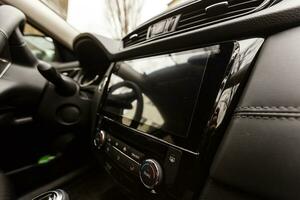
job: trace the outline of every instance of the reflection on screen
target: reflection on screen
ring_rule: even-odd
[[[219,46],[213,46],[208,48],[203,48],[194,50],[147,58],[127,61],[117,63],[114,71],[110,79],[108,93],[106,103],[104,109],[109,116],[123,124],[151,134],[159,134],[163,132],[185,137],[187,134],[194,108],[208,61],[211,56],[219,52]]]

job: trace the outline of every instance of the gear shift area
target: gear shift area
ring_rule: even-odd
[[[32,199],[33,200],[69,200],[69,198],[68,194],[64,191],[60,189],[56,189],[58,190],[54,190],[43,193]]]

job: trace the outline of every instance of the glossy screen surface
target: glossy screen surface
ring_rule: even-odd
[[[219,53],[220,49],[218,45],[215,46],[159,56],[120,62],[117,63],[110,78],[107,94],[107,98],[104,107],[105,115],[110,118],[122,124],[154,136],[166,133],[177,136],[186,137],[188,132],[204,74],[210,59]]]

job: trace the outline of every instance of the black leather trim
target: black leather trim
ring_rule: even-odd
[[[262,117],[245,116],[241,117],[235,117],[230,126],[229,130],[216,158],[210,174],[212,177],[220,182],[253,194],[259,195],[265,198],[280,199],[298,199],[300,196],[300,192],[298,188],[300,184],[300,160],[299,158],[300,136],[299,132],[300,128],[300,118],[290,117],[280,117],[276,116],[268,117]]]
[[[237,194],[240,191],[265,199],[300,199],[300,193],[299,187],[300,183],[300,93],[299,87],[300,83],[300,26],[277,34],[270,37],[265,41],[240,101],[210,170],[210,179],[234,189]],[[210,192],[219,193],[225,188],[219,188],[212,190],[208,190],[210,182],[208,182],[203,192],[205,199],[220,199],[214,195]],[[244,199],[246,198],[240,197],[236,199]]]
[[[275,35],[269,38],[265,43],[262,49],[262,53],[260,55],[254,72],[250,78],[250,81],[245,90],[246,91],[241,100],[239,108],[248,108],[286,109],[300,109],[300,92],[299,88],[300,84],[300,64],[300,27],[298,27]]]

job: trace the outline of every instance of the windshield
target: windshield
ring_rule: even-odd
[[[138,26],[151,18],[184,2],[191,1],[189,0],[39,0],[42,2],[68,22],[71,25],[80,32],[89,32],[96,33],[109,38],[116,39],[120,39],[132,31]]]

